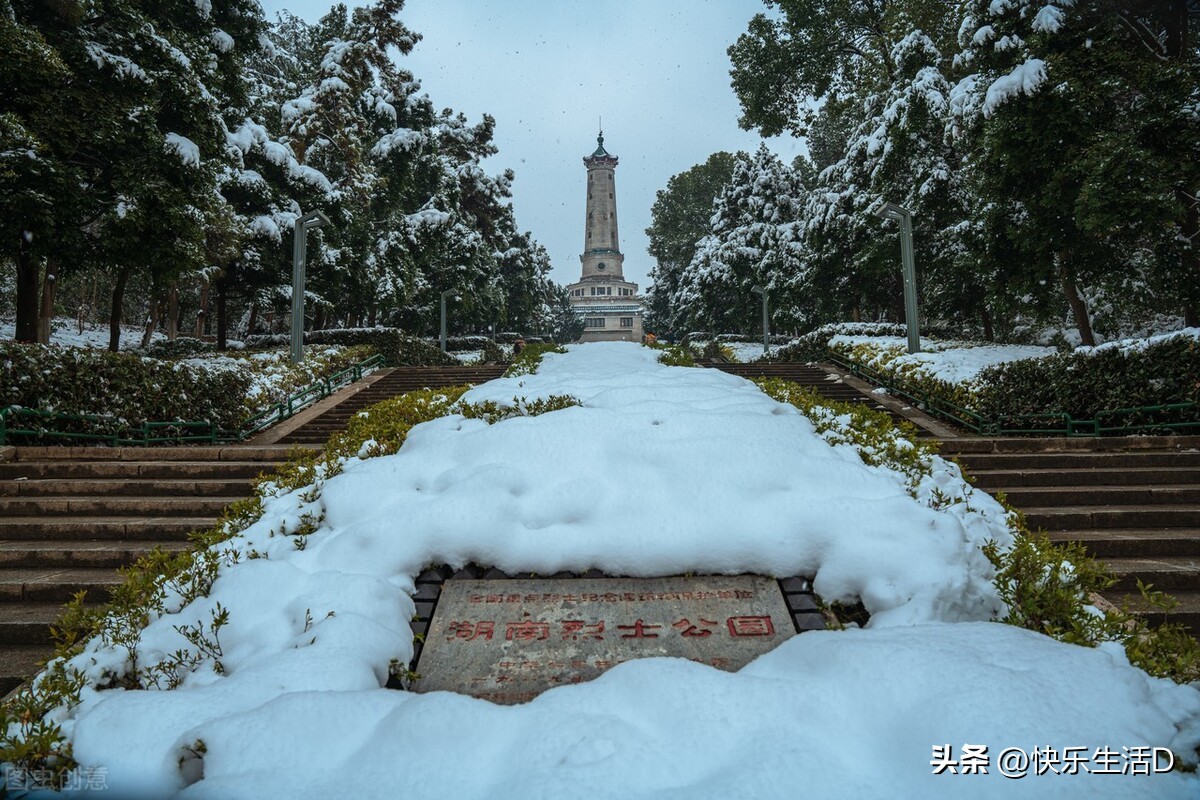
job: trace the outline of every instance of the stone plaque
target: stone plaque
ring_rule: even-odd
[[[449,690],[504,704],[524,703],[551,687],[591,680],[620,662],[654,656],[678,656],[733,672],[793,635],[795,630],[776,580],[757,576],[710,576],[645,579],[624,578],[570,579],[446,580],[416,668],[421,677],[412,684],[413,691]]]

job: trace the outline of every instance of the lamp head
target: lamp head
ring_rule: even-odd
[[[899,221],[903,219],[912,217],[912,212],[892,202],[886,202],[876,213],[881,218],[895,220]]]
[[[752,293],[759,295],[765,296],[766,292],[764,288],[757,285],[751,288]]]

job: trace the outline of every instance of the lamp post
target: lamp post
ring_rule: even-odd
[[[752,293],[762,296],[762,322],[764,349],[764,357],[769,351],[769,328],[768,299],[767,290],[763,287],[757,285],[751,288]]]
[[[899,221],[902,257],[904,297],[909,353],[915,353],[920,351],[917,310],[916,280],[912,236],[912,211],[888,201],[877,213],[881,218]]]
[[[293,275],[292,298],[291,346],[290,361],[297,365],[303,358],[304,301],[306,269],[306,241],[308,229],[331,224],[328,218],[320,210],[311,212],[297,218],[294,225]]]
[[[450,289],[440,292],[440,347],[443,352],[447,352],[447,310],[446,305],[447,297],[453,295],[455,300],[459,299],[455,289]]]

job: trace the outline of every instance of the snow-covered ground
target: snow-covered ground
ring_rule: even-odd
[[[222,673],[207,659],[172,691],[85,690],[81,704],[61,720],[82,768],[103,768],[111,795],[197,798],[390,797],[504,798],[1087,797],[1196,798],[1200,785],[1196,774],[1133,775],[1041,774],[1014,781],[999,774],[1001,750],[1169,747],[1191,756],[1200,741],[1200,691],[1134,670],[1117,647],[1085,649],[987,620],[1000,608],[981,543],[1010,541],[1003,509],[963,481],[956,466],[937,459],[916,489],[896,470],[866,466],[851,445],[830,446],[794,407],[774,402],[750,383],[719,371],[660,366],[656,351],[625,343],[572,346],[564,355],[548,354],[537,373],[483,383],[463,397],[468,402],[573,394],[583,406],[489,424],[453,414],[416,427],[396,455],[351,461],[314,496],[300,491],[268,500],[263,518],[225,546],[243,557],[223,567],[209,595],[151,621],[137,646],[141,668],[188,644],[176,627],[208,620],[218,603],[230,613],[220,636]],[[667,657],[628,662],[587,684],[554,688],[524,706],[501,706],[451,693],[416,694],[382,689],[391,659],[410,660],[413,577],[428,564],[473,562],[516,572],[601,569],[613,574],[648,576],[697,572],[809,575],[825,600],[861,598],[873,615],[869,628],[800,634],[735,674]],[[991,767],[986,774],[933,774],[934,748],[946,745],[956,761],[965,745],[987,746]],[[127,650],[93,644],[75,662],[94,682],[105,670],[128,671]],[[301,549],[289,535],[305,512],[324,517]],[[970,503],[936,504],[934,496],[968,498]]]
[[[85,323],[83,332],[80,333],[76,321],[69,318],[56,318],[52,325],[50,343],[54,345],[106,349],[109,343],[109,326]],[[144,327],[121,325],[120,350],[127,350],[139,347],[144,333]],[[15,334],[15,323],[11,321],[0,321],[0,340],[11,340]],[[157,331],[152,337],[152,341],[162,341],[167,337]]]
[[[469,365],[478,363],[482,359],[483,353],[482,349],[473,351],[458,351],[452,352],[449,354],[463,364]]]
[[[884,367],[900,371],[910,370],[951,383],[965,383],[974,379],[983,369],[997,364],[1052,355],[1057,352],[1054,348],[1023,345],[978,345],[952,341],[921,340],[921,352],[911,354],[907,353],[907,339],[901,337],[836,335],[830,339],[829,347],[846,350],[857,345],[870,345],[877,353],[866,361],[866,365],[876,369]]]

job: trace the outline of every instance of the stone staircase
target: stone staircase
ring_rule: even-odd
[[[410,391],[458,385],[464,383],[477,384],[501,377],[509,364],[489,364],[480,366],[420,367],[404,367],[392,369],[372,383],[280,439],[281,444],[324,444],[332,434],[345,429],[349,419],[367,406]]]
[[[924,415],[905,407],[906,413],[901,413],[893,400],[872,394],[851,384],[831,368],[826,369],[814,364],[776,364],[739,363],[735,364],[712,364],[712,368],[750,379],[761,377],[787,380],[813,389],[828,399],[864,405],[870,408],[887,413],[896,421],[907,421],[917,426],[918,436],[928,437],[933,435],[926,420],[921,419]]]
[[[121,580],[115,569],[131,563],[157,546],[170,550],[184,549],[189,531],[210,527],[228,504],[250,494],[254,478],[284,460],[288,447],[203,446],[163,448],[18,447],[6,449],[7,460],[0,462],[0,694],[4,694],[30,676],[53,651],[48,627],[75,593],[85,591],[89,601],[105,601],[109,589]]]
[[[942,455],[955,457],[981,488],[991,493],[1004,492],[1012,505],[1023,512],[1031,530],[1044,529],[1052,540],[1082,542],[1090,553],[1110,565],[1120,580],[1105,596],[1116,603],[1129,594],[1136,597],[1138,579],[1175,597],[1179,604],[1170,617],[1200,634],[1200,437],[1123,437],[1098,439],[966,438],[942,442]]]

